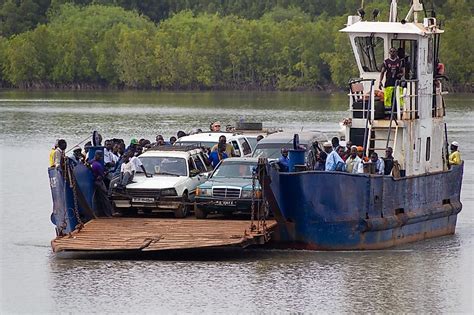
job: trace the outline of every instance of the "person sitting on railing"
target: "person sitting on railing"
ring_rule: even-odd
[[[396,81],[404,77],[405,69],[402,64],[402,61],[398,58],[397,51],[393,46],[389,51],[389,58],[385,59],[385,60],[382,66],[382,69],[379,80],[379,89],[385,87],[384,92],[384,105],[386,109],[390,109],[392,106],[392,102],[394,95],[395,85]],[[382,84],[385,75],[385,85]]]
[[[454,141],[452,141],[450,149],[451,149],[451,153],[449,156],[449,165],[460,165],[462,162],[460,153],[458,150],[459,145],[458,142]]]

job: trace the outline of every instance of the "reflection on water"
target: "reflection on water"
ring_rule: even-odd
[[[48,152],[57,137],[65,137],[71,146],[97,129],[106,137],[144,137],[153,139],[158,132],[168,137],[178,131],[208,126],[215,118],[224,123],[231,123],[240,119],[262,121],[266,127],[282,127],[286,129],[320,129],[336,135],[338,123],[346,114],[345,95],[320,95],[313,93],[246,93],[238,92],[198,93],[114,92],[80,93],[42,92],[29,93],[13,91],[0,93],[0,175],[0,255],[0,313],[82,313],[97,312],[172,313],[321,312],[380,312],[473,312],[474,202],[474,139],[469,136],[473,133],[474,109],[469,96],[448,99],[448,126],[451,138],[461,143],[461,151],[466,162],[462,196],[464,208],[459,217],[456,235],[401,246],[391,250],[363,252],[332,252],[243,250],[219,252],[187,252],[144,256],[124,255],[54,255],[48,246],[55,232],[49,220],[51,200],[46,169]]]

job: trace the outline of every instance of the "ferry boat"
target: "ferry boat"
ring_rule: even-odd
[[[261,245],[269,244],[273,247],[318,250],[353,250],[380,249],[433,237],[454,234],[458,214],[462,208],[460,196],[464,165],[449,165],[442,83],[439,67],[439,42],[442,32],[434,17],[417,18],[423,8],[419,1],[415,0],[406,18],[397,22],[397,2],[392,0],[389,22],[365,21],[362,9],[359,16],[349,16],[347,26],[340,31],[348,33],[361,78],[352,79],[349,84],[349,114],[343,123],[345,140],[363,148],[366,156],[374,152],[383,157],[386,147],[392,147],[398,171],[390,175],[356,174],[342,172],[306,170],[304,151],[298,149],[297,137],[295,137],[294,150],[290,150],[289,172],[282,172],[270,162],[261,158],[254,181],[259,180],[265,200],[249,221],[222,220],[165,219],[141,217],[113,218],[96,218],[94,204],[94,180],[90,169],[80,163],[76,167],[50,168],[49,175],[53,201],[52,221],[56,228],[57,238],[52,241],[53,251],[149,251],[198,248]],[[401,52],[407,70],[402,78],[396,81],[390,107],[386,107],[377,88],[380,82],[380,66],[392,46]],[[95,132],[89,155],[102,148]],[[268,205],[276,220],[267,220],[259,213],[266,213]]]
[[[302,171],[297,167],[290,168],[290,172],[281,172],[269,163],[262,162],[259,179],[270,208],[275,214],[278,224],[277,233],[273,237],[273,244],[278,247],[317,250],[350,250],[381,249],[409,242],[455,233],[457,216],[461,209],[460,195],[463,173],[463,165],[452,166],[448,164],[448,141],[444,119],[446,107],[443,98],[442,81],[438,54],[440,37],[443,32],[434,17],[419,18],[423,9],[422,4],[415,0],[405,19],[397,22],[397,2],[392,0],[389,22],[365,21],[363,14],[348,17],[347,26],[340,31],[348,34],[361,78],[351,80],[348,97],[350,117],[344,119],[344,138],[363,148],[366,156],[374,152],[383,158],[386,147],[393,147],[394,160],[398,161],[399,173],[387,176],[371,174],[351,174],[343,172],[313,171]],[[380,68],[392,47],[402,52],[406,68],[405,75],[396,82],[391,107],[386,109],[383,100],[379,98]],[[294,150],[290,151],[290,159],[300,160],[296,146]]]

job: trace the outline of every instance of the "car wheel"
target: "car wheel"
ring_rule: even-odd
[[[206,219],[208,213],[204,210],[195,204],[194,207],[195,217],[198,219]]]
[[[187,203],[189,202],[187,193],[185,192],[184,192],[182,197],[182,201],[178,208],[179,209],[176,209],[174,213],[176,218],[185,218],[189,213],[189,206]]]

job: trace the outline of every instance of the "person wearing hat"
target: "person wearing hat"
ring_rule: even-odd
[[[359,170],[359,165],[361,162],[361,160],[357,154],[357,146],[353,145],[352,145],[350,150],[350,154],[346,161],[346,169],[348,173],[356,174]]]
[[[289,166],[288,149],[286,148],[282,148],[281,151],[281,155],[278,161],[278,162],[280,169],[281,172],[288,172],[289,170]]]
[[[449,165],[460,165],[462,161],[461,158],[460,152],[458,151],[459,145],[459,143],[455,141],[454,140],[451,144],[450,149],[451,149],[451,153],[449,156]]]
[[[134,153],[135,153],[136,149],[138,145],[138,140],[136,138],[132,138],[130,142],[130,145],[126,148],[125,152],[130,152],[130,151]]]
[[[333,144],[330,142],[325,142],[323,146],[325,152],[327,153],[327,157],[325,166],[325,170],[328,171],[334,171],[338,170],[339,166],[340,165],[345,164],[344,162],[338,153],[334,150],[333,149]]]
[[[70,163],[74,166],[78,165],[79,163],[83,163],[84,159],[84,157],[82,154],[82,150],[79,146],[75,146],[72,151],[72,153],[68,156]]]

